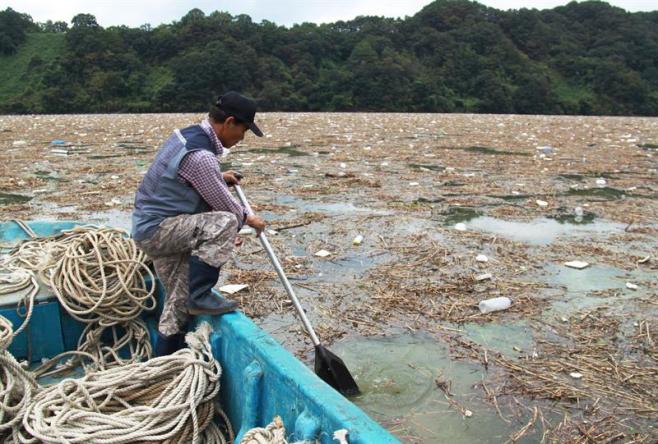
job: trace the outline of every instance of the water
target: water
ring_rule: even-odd
[[[69,182],[69,180],[58,176],[57,174],[51,171],[41,170],[39,170],[34,173],[34,175],[44,180],[50,181],[61,182]]]
[[[0,192],[0,205],[18,204],[27,202],[33,199],[33,197],[19,194],[15,194]]]
[[[132,211],[129,211],[114,209],[106,211],[101,211],[84,214],[80,219],[86,223],[97,225],[101,225],[114,228],[123,229],[128,231],[132,231]]]
[[[467,147],[457,147],[451,149],[457,149],[478,154],[495,155],[520,156],[530,156],[531,153],[502,150],[496,148],[481,146],[471,146]]]
[[[389,337],[350,338],[332,346],[332,351],[342,358],[354,376],[362,393],[351,400],[374,418],[384,424],[405,442],[467,444],[476,443],[500,443],[505,441],[513,430],[498,417],[494,407],[484,404],[479,398],[482,391],[472,387],[486,375],[482,366],[459,360],[453,360],[446,345],[427,336],[402,334]],[[473,413],[471,417],[466,417],[448,403],[443,391],[437,387],[436,379],[447,382],[453,399]]]
[[[484,216],[469,220],[467,228],[494,234],[507,239],[538,245],[548,245],[560,237],[565,236],[573,237],[589,235],[604,235],[623,232],[626,225],[606,221],[598,220],[585,224],[570,224],[547,218],[536,219],[528,222],[510,221]]]
[[[440,165],[430,164],[422,164],[410,163],[408,166],[413,169],[427,170],[436,171],[441,171],[445,170],[445,167]]]
[[[278,196],[275,200],[277,204],[291,206],[302,212],[316,212],[332,214],[348,214],[361,213],[384,214],[389,214],[388,212],[384,212],[369,208],[368,207],[358,206],[351,202],[337,202],[333,203],[310,201],[291,196]]]
[[[290,157],[294,157],[309,156],[309,153],[304,152],[297,149],[298,148],[297,144],[292,146],[284,146],[276,148],[256,148],[243,151],[247,152],[259,154],[274,154],[272,153],[286,154]]]
[[[450,206],[448,209],[442,212],[437,211],[433,211],[432,217],[436,219],[438,218],[443,220],[443,225],[450,226],[460,222],[467,222],[482,216],[482,211],[476,209],[471,207]]]
[[[626,271],[622,269],[606,265],[593,265],[581,270],[572,269],[561,264],[552,264],[544,268],[548,275],[544,280],[553,288],[561,288],[565,291],[564,298],[552,301],[548,314],[569,314],[581,310],[607,304],[613,303],[620,309],[630,309],[629,300],[645,296],[650,289],[644,283],[656,280],[655,276],[641,270]],[[640,288],[634,291],[626,288],[626,282],[639,283]],[[599,296],[593,293],[607,291],[613,290],[609,297]]]
[[[525,354],[534,348],[535,344],[532,335],[532,330],[528,325],[526,321],[507,321],[503,324],[489,323],[485,324],[473,323],[469,323],[453,326],[462,330],[464,337],[476,343],[489,350],[501,353],[505,356],[511,358]]]
[[[609,187],[603,187],[599,188],[573,189],[569,190],[564,194],[568,196],[589,197],[597,197],[606,200],[612,200],[623,199],[627,193],[623,190],[615,188]]]

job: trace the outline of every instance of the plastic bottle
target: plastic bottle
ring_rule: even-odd
[[[481,301],[478,306],[480,310],[483,314],[496,311],[505,310],[511,306],[511,300],[507,297],[498,297]]]

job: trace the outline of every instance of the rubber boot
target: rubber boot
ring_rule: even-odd
[[[169,355],[184,347],[184,334],[181,333],[168,336],[163,335],[162,333],[158,332],[157,335],[157,339],[155,349],[155,355],[156,357]]]
[[[219,315],[236,310],[238,307],[238,303],[218,296],[211,291],[213,287],[217,282],[219,277],[219,268],[213,267],[203,262],[196,256],[191,256],[189,262],[189,297],[187,303],[188,311],[190,315],[197,315],[201,314],[212,315]]]

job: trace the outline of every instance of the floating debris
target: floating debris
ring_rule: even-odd
[[[362,235],[358,235],[352,240],[352,244],[356,246],[358,246],[362,244],[363,240],[364,239]]]
[[[245,284],[228,284],[219,288],[220,293],[232,294],[236,293],[245,289],[249,288],[249,286]]]
[[[251,227],[247,226],[243,226],[243,227],[239,232],[238,234],[243,235],[247,235],[254,234],[255,232],[255,230]]]
[[[334,440],[338,441],[338,444],[348,444],[347,436],[348,434],[348,430],[346,429],[340,429],[335,431],[334,430],[333,439]]]
[[[466,225],[463,223],[458,223],[453,227],[458,231],[466,231]]]
[[[649,262],[651,258],[650,254],[649,256],[644,257],[644,258],[637,261],[638,264],[644,264]]]
[[[638,285],[635,284],[630,282],[626,282],[626,284],[625,284],[627,288],[633,290],[637,290],[639,289]]]
[[[493,277],[491,273],[483,273],[485,274],[481,274],[475,277],[475,280],[479,282],[481,281],[493,279],[491,278]]]
[[[575,261],[565,262],[564,265],[571,268],[578,269],[582,269],[587,268],[590,264],[586,262],[582,261],[576,261],[578,260]]]
[[[536,200],[536,204],[540,207],[544,208],[548,206],[548,202],[541,200]]]
[[[580,379],[584,376],[580,373],[578,372],[572,372],[568,375],[574,379]]]
[[[480,254],[476,256],[476,261],[479,262],[484,263],[488,262],[488,258],[487,256],[483,254]]]
[[[508,309],[511,305],[511,300],[507,297],[499,297],[495,298],[489,299],[479,302],[478,307],[481,313],[484,314],[492,312],[504,310]]]
[[[320,257],[327,257],[331,255],[332,253],[326,250],[323,249],[318,251],[315,254],[315,256]]]

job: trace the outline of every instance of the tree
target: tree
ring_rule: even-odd
[[[0,11],[0,54],[14,54],[18,48],[25,40],[27,32],[37,29],[29,15],[19,13],[10,8]]]

